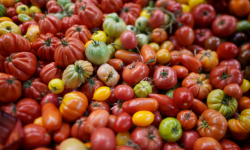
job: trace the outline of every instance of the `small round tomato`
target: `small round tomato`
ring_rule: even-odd
[[[90,148],[93,150],[102,150],[100,149],[112,150],[116,149],[116,145],[117,145],[116,141],[116,137],[114,132],[110,129],[108,128],[103,127],[96,129],[92,134],[90,139],[92,147]]]
[[[149,44],[155,51],[156,52],[160,50],[160,48],[159,44],[155,43],[151,43]]]
[[[140,16],[147,17],[145,18],[149,19],[151,15],[150,16],[150,12],[146,9],[142,11],[141,10]]]
[[[190,6],[186,5],[187,4],[182,4],[181,7],[182,7],[182,11],[185,12],[190,12],[191,10]]]
[[[110,97],[111,93],[111,92],[110,88],[106,86],[101,86],[103,87],[100,87],[95,91],[93,96],[93,100],[101,101],[105,101],[106,100]]]
[[[134,32],[130,30],[126,30],[128,31],[125,31],[121,34],[120,39],[122,46],[127,49],[132,49],[136,47],[138,43],[136,36]]]
[[[166,31],[162,28],[155,28],[152,32],[151,37],[151,41],[159,44],[163,43],[166,39],[167,41],[168,36]]]
[[[217,49],[217,53],[220,58],[225,59],[231,59],[235,58],[238,54],[239,52],[238,47],[234,44],[229,42],[225,42],[221,44],[220,44]]]
[[[170,41],[166,41],[162,43],[160,47],[160,49],[166,49],[170,51],[170,53],[173,49],[174,51],[174,44]]]
[[[114,123],[114,130],[119,133],[127,132],[132,126],[133,125],[132,118],[127,112],[123,112],[117,116]]]
[[[19,5],[16,9],[17,14],[23,14],[30,15],[30,11],[28,7],[29,6],[27,6],[23,4],[24,5]]]
[[[178,80],[179,79],[183,79],[188,76],[189,72],[187,68],[183,66],[178,65],[175,65],[171,67],[176,71],[177,75]]]
[[[130,138],[130,132],[124,132],[122,133],[117,133],[116,138],[117,145],[120,146],[127,144],[126,143]]]
[[[186,88],[184,87],[179,87],[181,88],[177,88],[174,92],[173,97],[173,99],[175,103],[179,108],[184,109],[188,108],[192,105],[193,101],[193,97],[194,99],[192,92]]]
[[[101,41],[105,43],[106,43],[107,39],[107,36],[105,32],[103,31],[98,31],[94,32],[95,33],[91,36],[91,40],[92,39],[96,41]]]
[[[194,42],[195,38],[195,34],[192,28],[188,26],[184,26],[182,27],[177,30],[176,29],[175,36],[175,37],[178,43],[183,46],[188,46],[192,44]]]
[[[139,126],[144,127],[150,125],[154,120],[154,114],[152,112],[148,111],[139,111],[135,113],[132,118],[133,122],[136,126]]]
[[[130,86],[126,85],[118,85],[116,88],[115,86],[114,95],[116,99],[120,99],[124,100],[124,101],[133,99],[135,95],[134,91]]]
[[[197,122],[197,118],[195,113],[193,112],[191,111],[193,110],[183,110],[179,112],[177,116],[177,120],[181,123],[183,129],[187,130],[191,129],[196,126]]]
[[[31,6],[30,9],[30,14],[41,13],[41,9],[39,7],[35,6]]]
[[[119,37],[115,39],[113,43],[114,43],[113,47],[114,46],[116,50],[121,50],[125,49],[118,45],[122,45],[120,38],[121,37]]]
[[[16,9],[13,7],[9,7],[6,11],[6,15],[11,18],[19,14],[16,13]]]
[[[62,92],[63,92],[64,89],[64,85],[62,80],[60,79],[53,79],[49,82],[48,86],[49,90],[53,92],[51,93],[58,94]]]
[[[243,82],[241,86],[242,92],[245,93],[248,91],[249,91],[250,87],[250,83],[247,79],[243,79]]]
[[[170,62],[171,58],[171,54],[170,54],[169,50],[165,49],[160,49],[156,54],[157,59],[157,63],[162,64],[168,64],[166,63]]]
[[[182,128],[180,123],[176,118],[170,117],[166,117],[168,118],[163,119],[161,123],[160,124],[159,128],[159,132],[162,138],[166,140],[168,142],[175,142],[181,138],[182,134]]]
[[[195,142],[193,146],[193,150],[206,150],[210,149],[211,150],[211,149],[218,150],[222,150],[222,148],[219,142],[213,138],[209,137],[202,137],[197,140]]]

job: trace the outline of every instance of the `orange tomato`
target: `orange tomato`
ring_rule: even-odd
[[[0,23],[4,21],[12,21],[12,19],[8,17],[1,17],[0,19]]]
[[[13,7],[15,5],[15,1],[13,0],[0,0],[0,3],[6,7]]]
[[[58,130],[54,132],[53,137],[53,141],[57,142],[55,143],[60,143],[66,139],[70,136],[70,125],[67,123],[62,123],[61,128]]]
[[[202,71],[206,72],[210,72],[211,70],[219,65],[219,59],[218,55],[216,51],[208,50],[203,50],[199,52],[195,57],[201,62],[202,66]]]
[[[49,103],[45,104],[42,108],[42,118],[44,127],[49,131],[54,131],[59,130],[62,124],[62,118],[58,109],[55,105],[51,103]]]
[[[170,53],[173,49],[174,51],[174,46],[172,42],[170,41],[166,41],[162,43],[160,47],[160,49],[166,49],[170,51]]]
[[[248,15],[250,12],[250,4],[249,0],[230,0],[229,5],[229,11],[239,17],[242,17]]]
[[[143,58],[143,62],[149,65],[154,65],[157,61],[156,53],[155,51],[150,45],[146,44],[147,45],[143,45],[141,49],[141,55]]]

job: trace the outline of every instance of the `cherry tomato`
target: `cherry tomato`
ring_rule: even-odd
[[[135,113],[132,118],[134,124],[137,126],[145,127],[151,124],[154,120],[154,114],[152,112],[148,111],[139,111]]]
[[[195,36],[194,32],[192,28],[188,26],[184,26],[182,27],[177,30],[176,29],[175,36],[175,37],[178,43],[182,46],[186,46],[190,45],[194,42],[195,38]]]
[[[168,36],[166,31],[162,28],[156,28],[152,31],[151,36],[151,41],[159,44],[163,43],[166,39],[167,41]]]
[[[136,36],[134,32],[130,30],[127,30],[125,31],[121,34],[120,39],[122,46],[127,49],[132,49],[136,47],[138,43]]]
[[[193,100],[194,99],[193,95],[191,91],[184,87],[179,87],[181,88],[177,88],[174,92],[173,95],[173,99],[175,103],[179,108],[183,109],[190,108],[188,107],[192,106]]]
[[[63,92],[64,89],[64,85],[62,80],[60,79],[53,79],[49,82],[48,86],[49,90],[53,92],[51,93],[58,94],[62,92]]]
[[[205,40],[212,36],[213,36],[213,34],[211,30],[211,29],[204,28],[202,29],[196,29],[195,32],[195,39],[194,44],[196,44],[200,46],[204,47]]]
[[[196,126],[197,122],[197,118],[195,113],[193,112],[191,111],[193,110],[183,110],[179,112],[177,116],[177,120],[181,123],[183,129],[187,130],[191,129]]]
[[[245,93],[249,91],[250,87],[250,83],[247,79],[243,79],[243,82],[241,86],[242,92]]]
[[[106,86],[101,86],[103,87],[100,87],[97,89],[96,90],[94,93],[93,98],[93,100],[101,101],[105,101],[106,100],[110,97],[111,93],[111,92],[110,88]]]
[[[155,51],[156,52],[160,50],[160,48],[159,44],[153,42],[153,43],[148,44],[152,47],[150,48],[153,48]]]
[[[116,138],[117,145],[120,146],[125,145],[130,138],[130,132],[125,132],[121,133],[117,133]]]
[[[114,130],[119,133],[127,132],[132,126],[133,125],[132,118],[127,112],[123,112],[117,116],[114,123]]]
[[[161,49],[156,53],[157,63],[162,64],[168,64],[166,63],[170,62],[171,58],[171,54],[170,54],[169,50],[165,49]]]
[[[220,44],[217,49],[217,53],[220,58],[225,59],[231,59],[235,58],[238,54],[239,52],[238,47],[234,44],[229,42],[225,42],[221,44]]]
[[[119,85],[115,88],[114,93],[114,95],[116,99],[120,99],[124,100],[124,101],[133,99],[135,96],[134,90],[129,86],[127,85]]]
[[[91,36],[91,40],[92,39],[96,41],[101,41],[105,43],[106,43],[107,39],[107,36],[105,32],[103,31],[98,31],[94,32],[95,33]]]
[[[103,110],[107,110],[105,111],[110,112],[110,108],[107,102],[105,101],[92,101],[88,108],[88,114],[91,114],[93,111],[102,109]]]
[[[170,51],[170,53],[173,49],[174,51],[174,46],[172,42],[170,41],[166,41],[162,43],[160,47],[160,49],[166,49]]]
[[[176,71],[177,77],[178,79],[182,79],[188,76],[189,72],[187,68],[183,66],[178,65],[175,65],[171,67]]]

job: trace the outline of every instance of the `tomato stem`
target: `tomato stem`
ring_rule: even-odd
[[[23,84],[24,89],[25,88],[27,88],[31,87],[31,86],[33,82],[34,81],[30,80],[28,81]]]
[[[190,116],[192,112],[192,110],[189,110],[191,111],[187,114],[185,114],[185,120],[189,120]]]
[[[166,70],[165,72],[164,68],[162,72],[160,72],[160,75],[163,77],[169,78],[166,76],[168,75],[168,71]]]
[[[111,45],[115,45],[121,47],[125,50],[129,50],[125,48],[121,45],[115,43],[111,43]]]

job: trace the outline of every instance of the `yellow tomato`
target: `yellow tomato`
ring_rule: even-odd
[[[182,4],[187,4],[188,2],[188,0],[175,0],[178,2]]]
[[[130,138],[130,132],[124,132],[122,133],[117,133],[116,138],[117,146],[121,146],[126,144],[126,143]]]
[[[170,52],[166,49],[160,49],[156,54],[157,59],[157,63],[161,64],[165,64],[169,62],[171,60],[171,56]]]
[[[29,7],[23,4],[24,5],[19,5],[16,9],[17,14],[23,14],[30,15],[30,12]]]
[[[141,10],[140,16],[143,16],[149,19],[151,15],[149,11],[147,10],[143,10],[142,12]]]
[[[10,21],[4,21],[0,23],[0,36],[6,33],[11,33],[9,32],[14,33],[21,34],[21,30],[20,30],[19,26],[17,26],[14,22]]]
[[[0,19],[0,23],[4,21],[11,21],[12,23],[12,19],[8,17],[1,17]]]
[[[101,101],[105,101],[106,100],[110,97],[111,93],[111,92],[110,88],[106,86],[101,86],[103,87],[100,87],[95,91],[93,96],[93,100]]]
[[[114,42],[116,44],[118,44],[116,45],[112,45],[114,46],[116,50],[123,50],[123,48],[119,46],[118,45],[120,45],[122,45],[120,39],[120,37],[119,37],[115,39]]]
[[[105,43],[106,43],[107,39],[107,36],[105,32],[103,31],[97,31],[97,32],[93,34],[91,38],[96,41],[101,41]]]
[[[112,43],[114,41],[114,37],[108,36],[107,34],[107,38],[106,43],[107,45]]]
[[[184,12],[191,12],[191,10],[190,6],[189,6],[185,4],[180,5],[182,6],[183,13]]]
[[[172,42],[170,41],[166,41],[161,44],[160,49],[166,49],[170,51],[174,50],[174,46]]]
[[[43,126],[43,122],[42,117],[39,117],[35,119],[33,123],[39,125]]]
[[[152,112],[148,111],[139,111],[135,113],[132,118],[133,123],[137,126],[145,127],[146,126],[150,125],[154,120],[154,114]]]
[[[63,92],[64,88],[64,84],[62,80],[60,79],[53,79],[49,82],[48,86],[49,90],[53,93],[55,94],[59,94],[59,93]]]
[[[90,39],[87,43],[86,41],[85,48],[87,48],[89,44],[93,43],[92,39],[91,41]]]
[[[35,6],[31,6],[30,9],[30,14],[41,13],[41,9],[39,7]]]
[[[241,88],[244,94],[245,93],[248,91],[249,91],[250,87],[250,83],[247,79],[243,79],[243,84],[242,82]]]
[[[200,4],[205,3],[207,2],[204,0],[188,0],[188,5],[189,5],[191,10]]]
[[[151,43],[149,44],[155,51],[156,52],[160,50],[160,48],[159,44],[155,43]]]
[[[37,41],[36,40],[39,36],[40,35],[40,31],[38,26],[33,26],[29,27],[26,34],[26,38],[31,42]]]

